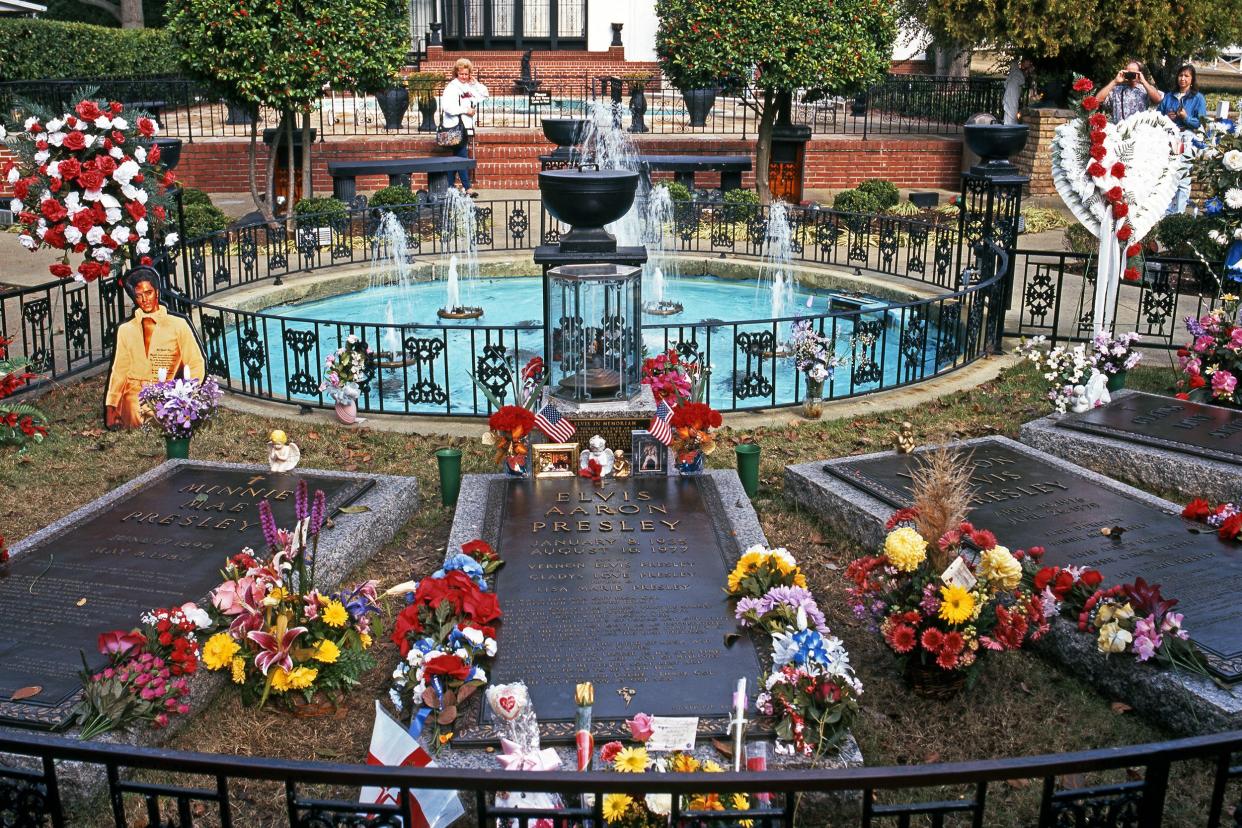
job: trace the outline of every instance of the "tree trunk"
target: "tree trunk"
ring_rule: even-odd
[[[142,29],[145,25],[143,5],[142,0],[120,0],[121,22],[122,29]]]
[[[763,94],[763,102],[759,117],[756,145],[755,176],[758,194],[762,204],[770,204],[772,200],[769,175],[772,147],[773,127],[777,113],[776,99],[773,91],[764,89]]]
[[[275,201],[275,171],[277,155],[282,142],[283,132],[279,124],[275,131],[267,162],[266,173],[266,199],[273,221],[277,213]]]
[[[250,131],[250,138],[248,148],[248,183],[253,202],[267,224],[272,225],[274,218],[270,198],[267,200],[261,199],[258,191],[256,158],[257,152],[258,128],[258,117],[251,120]]]
[[[294,123],[296,119],[296,111],[289,107],[285,112],[283,123],[288,144],[287,151],[287,217],[287,226],[291,235],[295,232],[295,226],[293,218],[293,208],[295,204],[295,191],[296,177],[294,131]]]
[[[946,40],[937,39],[932,46],[934,57],[934,73],[941,76],[958,77],[968,77],[969,73],[971,57],[971,50],[962,44]]]
[[[303,171],[303,182],[302,193],[304,198],[313,198],[313,184],[312,161],[311,153],[312,149],[311,127],[310,123],[311,113],[309,102],[303,110],[302,127],[302,149]]]

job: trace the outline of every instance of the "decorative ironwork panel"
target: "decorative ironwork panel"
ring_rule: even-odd
[[[855,330],[851,340],[851,351],[853,367],[852,378],[854,384],[859,385],[877,382],[882,378],[882,367],[876,357],[877,348],[884,329],[884,320],[859,320],[855,324]]]
[[[296,247],[303,269],[311,269],[315,266],[315,262],[320,244],[320,228],[304,225],[296,228]],[[325,228],[329,233],[331,228]]]
[[[819,215],[814,226],[814,240],[820,251],[820,260],[835,259],[833,252],[841,234],[838,218],[835,214]]]
[[[505,345],[498,343],[488,343],[483,346],[481,355],[476,358],[475,371],[475,380],[503,403],[512,385],[513,375],[508,358],[508,350]]]
[[[882,221],[881,224],[878,245],[881,261],[881,267],[885,270],[892,270],[899,250],[898,234],[893,222],[889,221]]]
[[[1054,264],[1036,264],[1034,273],[1025,285],[1023,293],[1023,311],[1032,322],[1042,326],[1046,326],[1048,314],[1054,306],[1056,298],[1055,281],[1053,277]]]
[[[1141,301],[1141,313],[1147,326],[1147,335],[1164,336],[1170,335],[1165,331],[1165,323],[1174,315],[1177,298],[1176,294],[1167,280],[1159,280],[1153,285],[1144,289]]]
[[[287,329],[282,333],[286,352],[290,358],[289,371],[286,387],[289,393],[312,396],[319,394],[319,379],[311,373],[311,354],[316,349],[318,338],[316,329],[306,330]]]
[[[330,222],[332,240],[331,245],[331,257],[333,261],[352,257],[350,223],[348,217],[340,217]]]
[[[692,332],[692,338],[688,340],[680,340],[673,346],[673,350],[677,353],[680,361],[687,364],[703,365],[704,353],[699,349],[699,344]]]
[[[927,321],[923,312],[916,308],[906,320],[899,338],[899,347],[902,358],[902,370],[905,381],[913,381],[921,375],[923,363],[926,351],[927,329]]]
[[[769,330],[758,332],[742,332],[735,335],[735,346],[739,353],[745,354],[746,360],[745,369],[741,376],[733,376],[734,394],[736,398],[743,399],[770,396],[773,391],[773,384],[763,371],[765,363],[774,352],[776,347],[775,337]]]
[[[253,229],[245,229],[240,232],[239,245],[239,260],[241,264],[244,279],[248,281],[257,278],[258,245]]]
[[[985,300],[982,292],[976,292],[970,299],[970,305],[967,318],[965,336],[966,346],[971,353],[975,353],[980,345],[979,338],[982,331]]]
[[[198,297],[206,294],[206,250],[207,242],[203,241],[194,242],[189,248],[190,278],[193,291],[192,295]]]
[[[1072,790],[1057,792],[1049,803],[1051,820],[1047,824],[1056,828],[1137,828],[1143,808],[1143,790],[1140,782],[1087,790],[1081,793]]]
[[[25,343],[30,364],[30,370],[36,374],[52,368],[52,356],[48,346],[48,338],[50,326],[51,304],[49,297],[25,301],[22,305],[22,315],[25,325]]]
[[[490,247],[494,245],[493,208],[489,207],[475,207],[474,212],[474,242],[476,246],[485,246]]]
[[[225,327],[224,315],[222,312],[214,314],[204,309],[200,318],[200,325],[206,348],[206,370],[208,374],[228,378],[228,371],[226,358]]]
[[[937,231],[934,257],[934,276],[937,284],[944,285],[948,283],[953,267],[954,242],[952,233],[940,227]]]
[[[768,226],[767,214],[760,213],[751,217],[746,224],[747,237],[750,244],[756,253],[762,253],[767,238]]]
[[[543,232],[542,241],[544,245],[549,245],[558,244],[561,239],[561,233],[558,227],[554,223],[553,226],[549,227]]]
[[[510,212],[507,224],[510,235],[515,245],[520,247],[529,230],[529,219],[525,210],[520,206],[515,206]]]
[[[412,362],[416,379],[407,389],[406,399],[411,404],[429,404],[444,405],[449,397],[443,387],[436,382],[435,364],[445,350],[444,340],[437,338],[420,338],[411,336],[404,339],[403,348],[407,366]]]
[[[969,248],[984,239],[988,194],[988,182],[985,178],[974,176],[963,176],[963,203],[960,224],[964,244]]]
[[[848,216],[844,221],[848,229],[847,256],[847,262],[867,262],[870,231],[870,218],[864,215]]]
[[[674,227],[676,233],[683,243],[688,244],[696,237],[700,222],[699,209],[696,202],[675,202],[674,207]]]
[[[99,282],[100,304],[102,320],[101,341],[104,353],[109,353],[114,350],[116,341],[116,333],[120,323],[122,310],[121,302],[125,296],[118,279],[110,278]]]
[[[379,814],[368,816],[356,812],[350,813],[342,813],[316,808],[305,810],[295,807],[293,824],[305,828],[401,828],[404,824],[399,815]]]
[[[711,227],[709,244],[714,249],[724,249],[733,250],[735,245],[734,238],[734,233],[735,223],[727,221],[714,221]]]
[[[926,274],[925,258],[929,233],[926,227],[918,225],[907,226],[907,252],[906,267],[907,273],[913,273]]]
[[[261,336],[253,318],[246,318],[241,327],[241,334],[238,349],[239,358],[246,378],[250,384],[261,386],[264,368],[267,364],[265,337]]]
[[[211,246],[213,262],[213,284],[217,288],[231,283],[231,269],[229,263],[229,235],[219,235],[211,237]]]
[[[64,312],[65,338],[69,351],[65,356],[70,367],[74,362],[90,357],[89,349],[91,329],[88,302],[87,288],[83,286],[65,292],[65,307]]]
[[[289,266],[288,255],[288,245],[287,232],[283,225],[275,228],[265,227],[269,259],[268,263],[269,275],[275,275],[280,272],[287,272]]]

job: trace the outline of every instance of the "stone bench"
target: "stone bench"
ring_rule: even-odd
[[[658,155],[645,154],[639,157],[643,172],[649,184],[651,171],[673,171],[675,180],[693,191],[696,172],[720,172],[722,193],[741,188],[742,173],[752,169],[752,161],[749,155]]]
[[[428,192],[433,198],[442,196],[446,193],[453,173],[464,170],[473,171],[476,166],[476,160],[452,156],[436,156],[404,159],[351,161],[330,161],[327,166],[329,174],[333,179],[333,195],[348,204],[356,197],[356,178],[361,175],[388,175],[390,186],[410,186],[411,173],[427,173]]]

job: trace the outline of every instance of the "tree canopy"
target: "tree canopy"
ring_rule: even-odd
[[[1042,70],[1076,71],[1102,81],[1111,77],[1127,58],[1135,58],[1147,64],[1155,78],[1167,85],[1179,64],[1193,57],[1207,56],[1225,46],[1242,40],[1242,0],[1146,0],[1124,4],[1099,0],[914,0],[916,14],[935,36],[960,43],[1001,47],[1033,59]]]

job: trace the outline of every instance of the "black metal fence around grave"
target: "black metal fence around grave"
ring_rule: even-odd
[[[753,137],[758,133],[756,115],[742,98],[721,90],[702,124],[693,126],[684,95],[666,84],[646,83],[640,104],[634,92],[639,88],[615,77],[588,77],[542,81],[539,91],[547,93],[551,102],[543,105],[514,90],[514,78],[484,78],[493,96],[480,105],[479,128],[539,128],[544,118],[588,117],[596,104],[615,105],[616,118],[629,130],[671,135],[695,133]],[[998,79],[910,75],[892,75],[859,95],[847,98],[800,90],[794,98],[793,118],[820,135],[847,134],[858,136],[916,134],[958,134],[967,117],[980,111],[1000,116],[1004,82]],[[267,107],[256,110],[231,105],[199,83],[180,77],[129,79],[33,80],[0,83],[0,113],[18,120],[23,99],[63,112],[72,102],[73,93],[83,86],[98,86],[100,96],[153,112],[161,124],[164,136],[188,140],[226,136],[248,136],[256,119],[260,130],[277,127],[280,113]],[[412,93],[409,107],[394,130],[388,128],[375,96],[348,90],[333,90],[326,92],[309,115],[319,141],[332,136],[407,135],[434,130],[435,98],[420,109],[417,91]]]
[[[1242,813],[1242,768],[1233,758],[1242,748],[1242,730],[1163,742],[1060,754],[953,763],[763,773],[639,774],[548,772],[492,772],[446,768],[394,768],[205,754],[79,741],[47,735],[0,735],[0,824],[18,826],[110,825],[125,828],[144,818],[145,824],[184,828],[196,825],[397,826],[414,790],[445,789],[461,791],[472,825],[491,828],[501,816],[524,828],[543,820],[556,828],[604,824],[603,802],[608,793],[670,795],[670,825],[692,828],[849,825],[907,827],[913,824],[985,826],[999,820],[1008,825],[1158,828],[1163,825],[1214,828]],[[562,809],[503,810],[493,805],[496,791],[558,792],[569,805]],[[748,810],[690,811],[682,798],[706,793],[747,795]],[[359,787],[386,788],[391,801],[362,807],[357,801]],[[82,804],[91,781],[108,795],[94,806]],[[274,789],[259,797],[256,786],[265,784]],[[66,805],[72,791],[78,805]]]

